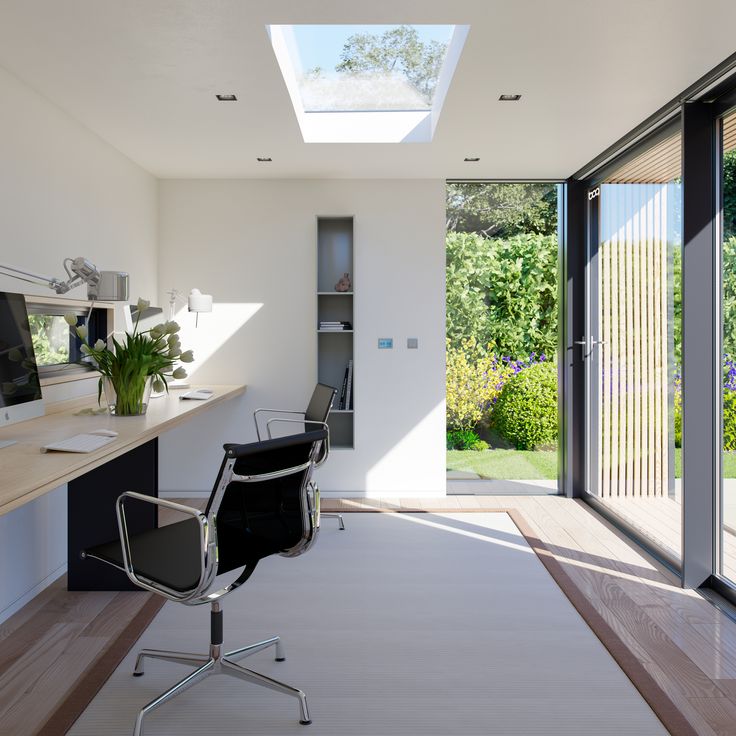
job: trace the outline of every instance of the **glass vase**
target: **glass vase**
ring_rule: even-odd
[[[140,375],[131,377],[124,381],[103,376],[103,389],[110,414],[117,416],[135,416],[145,414],[147,409],[151,393],[154,376]]]

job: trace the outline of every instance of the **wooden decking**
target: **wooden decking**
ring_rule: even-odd
[[[359,500],[323,501],[323,510],[354,509],[361,506],[426,510],[518,509],[541,540],[549,547],[568,575],[702,736],[736,735],[736,624],[696,593],[680,589],[675,578],[582,503],[552,496],[527,497],[499,496],[450,496],[443,498],[410,499],[397,501]],[[0,730],[4,736],[24,736],[35,733],[99,655],[120,632],[132,614],[149,597],[144,593],[68,593],[61,579],[0,627]],[[347,536],[350,532],[350,515],[346,516]],[[335,520],[325,519],[322,524],[335,524]]]

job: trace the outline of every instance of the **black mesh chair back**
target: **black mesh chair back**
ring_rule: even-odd
[[[245,445],[225,445],[227,462],[229,451],[237,453],[232,469],[233,479],[227,480],[226,461],[208,503],[208,511],[217,503],[216,520],[218,544],[218,575],[248,564],[252,569],[259,560],[273,554],[292,556],[305,552],[308,543],[313,541],[317,531],[316,524],[312,517],[316,500],[309,497],[309,486],[314,468],[326,450],[326,432],[321,430]],[[302,466],[302,470],[285,476],[278,474],[282,468],[294,468]],[[255,476],[263,479],[256,483],[242,483],[238,478]],[[222,484],[225,477],[223,492],[218,496],[218,486]]]
[[[305,413],[305,420],[308,422],[326,422],[333,405],[334,399],[337,393],[334,387],[319,383],[315,387]]]

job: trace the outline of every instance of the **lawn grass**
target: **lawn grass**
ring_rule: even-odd
[[[523,451],[510,449],[492,449],[484,451],[464,451],[452,450],[447,452],[447,470],[470,472],[475,473],[482,478],[518,480],[546,479],[553,480],[557,479],[557,452],[552,450]],[[723,478],[736,478],[736,452],[723,452]],[[675,448],[675,478],[681,478],[682,458],[682,448]]]
[[[544,450],[530,451],[524,451],[509,449],[492,449],[484,451],[467,451],[451,450],[447,452],[447,469],[475,473],[483,478],[512,479],[546,479],[555,480],[557,476],[557,452]]]

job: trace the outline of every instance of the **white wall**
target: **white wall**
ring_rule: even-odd
[[[200,359],[194,366],[194,383],[248,383],[245,400],[168,434],[160,443],[161,491],[209,491],[220,460],[220,442],[254,440],[251,412],[259,406],[303,408],[316,382],[316,216],[354,215],[354,267],[355,451],[335,451],[319,476],[322,491],[375,495],[445,494],[444,344],[445,336],[444,282],[445,184],[434,180],[287,180],[168,181],[160,182],[160,283],[162,291],[171,286],[184,290],[196,287],[215,296],[214,313],[201,315],[199,329],[192,329],[193,315],[181,312],[184,348],[193,348]],[[394,337],[394,350],[377,350],[378,337]],[[420,350],[406,350],[406,337],[418,337]]]
[[[132,297],[154,295],[157,287],[157,186],[154,178],[0,67],[0,262],[51,276],[63,277],[62,258],[84,255],[102,269],[123,270],[130,272]],[[66,567],[66,491],[65,486],[0,518],[0,621],[21,606],[47,581],[62,573]],[[53,294],[47,289],[0,276],[0,289],[26,293]],[[69,297],[86,299],[84,287],[70,291]],[[63,398],[61,391],[55,390],[53,399]]]

